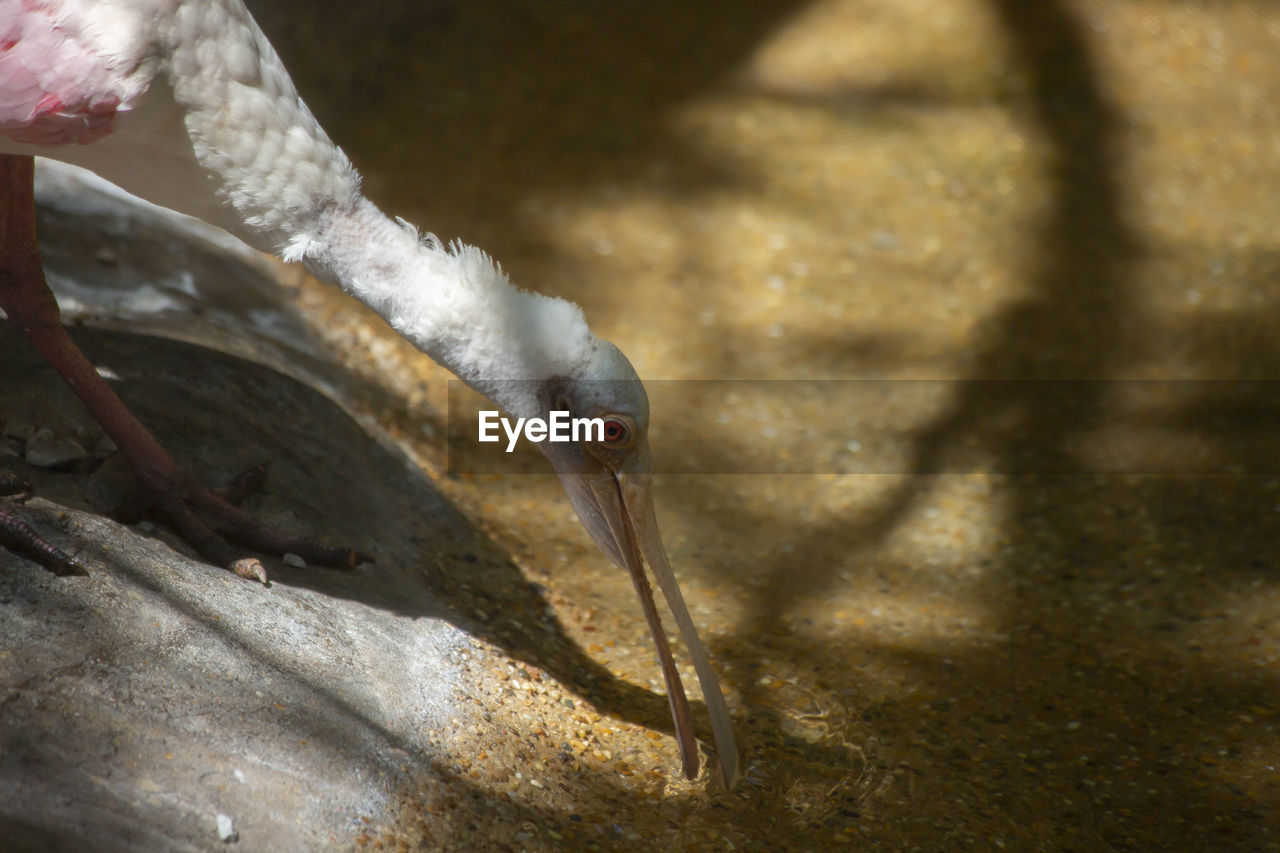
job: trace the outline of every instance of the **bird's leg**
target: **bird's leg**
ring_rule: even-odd
[[[36,238],[33,188],[34,162],[31,156],[0,155],[0,286],[0,307],[77,394],[129,462],[137,486],[152,506],[177,528],[180,534],[207,558],[244,576],[265,581],[265,571],[257,560],[239,557],[221,536],[265,552],[279,554],[292,552],[315,564],[350,567],[369,559],[349,549],[323,546],[296,535],[261,523],[214,491],[196,484],[123,403],[65,331],[55,297],[46,284]],[[241,495],[252,483],[231,486],[232,500]]]
[[[214,495],[230,504],[237,506],[250,496],[261,491],[265,484],[268,470],[267,463],[261,463],[242,472],[226,485],[209,489]],[[111,513],[116,519],[128,523],[134,523],[142,519],[144,515],[158,504],[163,496],[151,493],[136,487]]]

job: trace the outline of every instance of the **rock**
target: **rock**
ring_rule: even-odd
[[[469,724],[475,706],[459,707],[454,698],[467,690],[453,661],[470,639],[441,616],[445,612],[419,568],[421,547],[410,541],[476,540],[464,550],[484,548],[482,535],[435,493],[431,483],[322,396],[273,371],[188,344],[80,329],[74,332],[95,360],[106,356],[139,392],[127,400],[178,457],[194,461],[194,473],[244,468],[238,453],[274,457],[269,498],[260,495],[250,509],[266,522],[278,522],[295,510],[336,541],[377,554],[378,565],[352,571],[275,568],[268,588],[186,556],[128,526],[77,508],[90,474],[31,469],[37,496],[15,509],[35,528],[88,563],[93,578],[60,579],[0,548],[0,640],[5,684],[16,689],[0,714],[0,834],[15,826],[42,839],[33,849],[158,850],[208,847],[210,814],[235,814],[234,832],[255,849],[314,849],[348,837],[356,815],[380,817],[404,776],[438,761],[442,742],[427,743],[422,732]],[[0,407],[11,410],[18,399],[53,417],[59,402],[40,387],[42,371],[11,328],[0,322]],[[286,405],[292,414],[283,429],[270,415]],[[254,446],[264,434],[276,434],[279,446]]]
[[[114,441],[109,436],[103,435],[96,442],[90,452],[93,458],[101,460],[109,457],[119,451]]]
[[[77,442],[69,437],[55,435],[53,431],[47,427],[36,430],[26,442],[24,457],[28,464],[41,468],[58,468],[67,467],[86,458],[88,452]]]

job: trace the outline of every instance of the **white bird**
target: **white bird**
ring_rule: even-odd
[[[667,561],[650,496],[647,396],[633,368],[617,347],[592,335],[578,306],[515,288],[484,252],[459,243],[447,245],[385,215],[361,194],[359,175],[302,103],[285,68],[240,0],[0,0],[0,307],[71,385],[130,462],[139,488],[158,497],[158,507],[198,549],[218,562],[262,578],[261,567],[241,562],[212,528],[263,551],[307,550],[315,561],[355,560],[353,552],[317,548],[259,523],[209,490],[196,485],[128,410],[66,335],[44,278],[36,241],[32,195],[33,155],[51,157],[90,169],[137,196],[224,228],[251,245],[294,262],[370,306],[406,339],[515,417],[547,417],[552,408],[605,421],[604,441],[541,444],[593,539],[614,562],[630,571],[660,658],[686,776],[695,777],[699,760],[690,713],[642,564],[647,557],[689,650],[709,709],[722,776],[731,785],[737,773],[737,755],[724,698]],[[4,511],[0,533],[23,525]],[[29,536],[26,544],[48,549]]]

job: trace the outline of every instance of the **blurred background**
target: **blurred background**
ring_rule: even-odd
[[[591,772],[543,775],[549,788],[521,787],[481,761],[464,769],[479,790],[522,808],[524,844],[575,842],[640,849],[829,849],[841,843],[888,849],[1277,849],[1280,799],[1280,479],[1274,474],[1280,311],[1275,193],[1280,186],[1280,6],[1267,0],[751,0],[684,2],[250,0],[313,111],[364,174],[367,193],[388,212],[490,251],[519,285],[579,302],[596,332],[620,345],[645,379],[890,380],[891,394],[790,395],[787,381],[762,383],[735,399],[654,408],[653,448],[695,470],[759,469],[796,441],[831,463],[830,472],[788,476],[668,475],[657,483],[657,503],[673,562],[730,696],[746,773],[736,792],[716,794],[677,782],[674,751],[610,715],[568,710],[544,723]],[[365,385],[362,406],[395,432],[543,590],[574,643],[624,681],[661,688],[629,581],[596,552],[552,477],[444,476],[446,376],[341,297],[323,293],[292,270],[315,327]],[[402,845],[426,839],[408,793]],[[561,676],[534,642],[516,656]]]

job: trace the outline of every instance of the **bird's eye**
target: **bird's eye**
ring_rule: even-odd
[[[628,430],[625,424],[618,420],[614,419],[608,419],[604,421],[603,436],[605,442],[611,444],[617,444],[625,441],[628,435]]]

